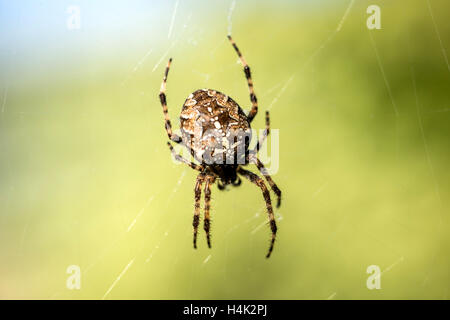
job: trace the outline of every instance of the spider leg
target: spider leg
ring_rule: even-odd
[[[238,173],[245,177],[253,183],[257,185],[261,190],[265,201],[268,213],[268,216],[272,233],[272,236],[269,250],[265,258],[269,258],[273,250],[277,229],[276,223],[274,215],[269,192],[264,182],[264,180],[252,172],[246,170],[242,168],[238,168]]]
[[[258,169],[265,178],[269,184],[274,193],[276,194],[277,198],[277,208],[280,207],[281,203],[281,191],[271,177],[268,172],[263,163],[255,156],[254,155],[251,159],[256,165]]]
[[[208,247],[211,248],[210,233],[210,211],[211,191],[211,186],[214,182],[215,181],[215,177],[211,176],[207,176],[206,179],[204,192],[205,194],[205,206],[204,211],[205,209],[204,224],[204,229],[206,233]]]
[[[236,44],[230,35],[228,35],[228,38],[238,55],[241,62],[244,67],[244,71],[247,81],[250,94],[250,99],[252,104],[252,108],[247,117],[248,118],[248,122],[251,123],[253,119],[256,115],[258,111],[258,104],[256,96],[254,92],[253,83],[253,81],[251,77],[251,73],[250,68],[245,59],[238,48]]]
[[[219,178],[218,183],[218,189],[220,190],[224,190],[225,188],[225,187]]]
[[[194,191],[195,197],[194,213],[193,222],[193,245],[195,250],[197,247],[197,238],[198,228],[200,216],[200,209],[201,191],[202,185],[205,179],[205,177],[204,173],[200,173],[197,177],[196,183]]]
[[[164,77],[162,82],[159,96],[160,100],[163,110],[165,121],[165,126],[168,136],[170,140],[176,143],[178,143],[182,142],[182,138],[172,132],[172,128],[170,119],[168,114],[168,110],[166,96],[165,92],[166,90],[166,84],[169,71],[172,60],[172,58],[170,58],[166,67]]]
[[[266,119],[266,127],[263,133],[263,135],[257,143],[254,149],[253,148],[253,153],[257,154],[256,153],[258,152],[262,145],[265,141],[270,132],[270,120],[269,111],[266,111],[266,116],[265,121]]]
[[[189,161],[181,156],[181,155],[176,153],[173,147],[170,142],[167,142],[168,145],[173,156],[176,160],[184,163],[191,167],[193,169],[202,172],[204,168],[203,167],[203,166],[195,164],[194,162]]]

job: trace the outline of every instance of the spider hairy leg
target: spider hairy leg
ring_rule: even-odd
[[[167,100],[165,92],[166,90],[166,84],[169,71],[172,60],[172,58],[170,58],[167,64],[159,95],[161,105],[162,105],[164,117],[165,119],[165,126],[168,136],[170,140],[176,143],[181,143],[182,141],[181,137],[173,133],[170,118],[168,114]]]
[[[189,166],[193,169],[201,172],[202,170],[203,172],[203,166],[199,165],[196,164],[184,158],[179,154],[176,153],[173,147],[170,142],[167,142],[167,146],[168,145],[173,157],[178,161],[184,163]]]
[[[266,123],[266,127],[263,133],[263,135],[257,143],[254,149],[253,150],[254,154],[258,152],[265,141],[267,137],[270,133],[270,118],[269,111],[266,111],[265,118]]]
[[[272,234],[269,250],[266,256],[266,259],[270,257],[273,250],[276,237],[277,229],[276,223],[274,215],[269,192],[262,178],[261,178],[252,172],[246,170],[241,168],[239,168],[238,172],[245,177],[250,181],[258,186],[261,190],[265,201],[268,214],[269,221]]]
[[[253,119],[256,115],[258,111],[258,104],[253,85],[253,80],[252,80],[250,68],[241,52],[232,38],[230,34],[227,37],[235,50],[241,62],[244,67],[244,71],[247,81],[249,91],[250,95],[250,100],[252,104],[252,108],[249,113],[247,117],[249,123],[251,123]]]
[[[209,248],[211,248],[210,225],[210,212],[211,192],[211,186],[214,182],[215,178],[209,175],[206,179],[204,192],[205,194],[205,206],[204,211],[205,209],[204,224],[204,229],[206,233],[207,244]]]
[[[252,158],[261,174],[264,176],[266,180],[269,184],[273,192],[276,194],[277,198],[277,208],[279,208],[281,204],[281,191],[271,177],[262,162],[255,156],[256,157],[252,157]]]
[[[193,245],[194,249],[197,249],[197,240],[198,228],[200,217],[200,209],[201,191],[202,185],[204,181],[205,177],[203,173],[200,173],[197,177],[196,183],[194,191],[195,199],[194,211],[193,224]]]

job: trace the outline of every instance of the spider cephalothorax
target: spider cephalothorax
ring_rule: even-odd
[[[169,60],[159,95],[165,118],[165,126],[170,140],[183,145],[189,150],[192,156],[199,164],[190,161],[175,153],[170,141],[168,144],[175,158],[200,172],[197,178],[195,189],[195,204],[193,225],[194,229],[194,248],[196,248],[197,233],[200,217],[200,202],[202,185],[205,184],[205,207],[204,228],[206,232],[208,246],[211,247],[210,236],[210,213],[211,185],[217,180],[218,188],[222,190],[228,185],[239,186],[241,182],[239,175],[245,177],[260,188],[266,203],[272,234],[271,243],[267,257],[269,257],[273,249],[277,229],[269,192],[263,180],[255,174],[242,167],[251,163],[255,164],[277,196],[277,207],[281,201],[281,192],[269,175],[265,167],[257,157],[257,152],[270,131],[269,114],[266,110],[266,129],[263,136],[252,151],[248,149],[251,139],[251,128],[250,124],[257,113],[258,108],[257,99],[254,92],[250,69],[232,38],[228,36],[244,67],[244,72],[247,79],[252,105],[251,110],[247,116],[239,105],[230,97],[216,90],[208,89],[201,89],[190,94],[183,105],[180,117],[181,131],[181,137],[173,133],[168,113],[165,93],[167,77],[172,59]]]

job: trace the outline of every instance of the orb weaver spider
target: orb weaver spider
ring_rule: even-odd
[[[228,185],[238,186],[242,183],[239,176],[243,176],[261,189],[265,201],[272,234],[269,250],[265,257],[269,258],[273,250],[277,231],[277,227],[274,215],[269,191],[263,179],[254,173],[243,168],[244,165],[255,164],[260,172],[266,179],[277,198],[277,208],[281,203],[281,191],[272,179],[267,170],[257,156],[258,151],[270,132],[270,123],[269,112],[266,110],[266,127],[262,136],[253,150],[248,150],[251,138],[250,124],[257,114],[258,104],[254,91],[250,68],[231,36],[227,36],[242,63],[250,94],[250,99],[252,107],[247,116],[239,105],[230,97],[216,90],[208,89],[201,89],[191,93],[184,103],[180,115],[181,137],[173,132],[168,112],[166,93],[166,84],[172,58],[170,58],[166,67],[159,95],[165,120],[165,126],[169,139],[173,142],[185,146],[190,152],[192,156],[199,164],[190,161],[175,152],[172,144],[168,142],[170,150],[175,159],[186,164],[199,172],[194,190],[195,198],[193,225],[193,246],[197,249],[197,236],[200,219],[200,209],[201,191],[204,183],[205,206],[204,211],[204,229],[206,233],[208,247],[211,248],[210,231],[210,216],[211,186],[217,181],[218,189],[223,190]]]

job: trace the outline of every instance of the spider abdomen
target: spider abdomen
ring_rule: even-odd
[[[192,93],[186,100],[183,106],[180,117],[182,138],[186,146],[193,151],[194,156],[202,163],[213,164],[234,164],[246,154],[251,138],[251,128],[246,115],[237,103],[230,97],[218,91],[210,89],[201,89]]]

